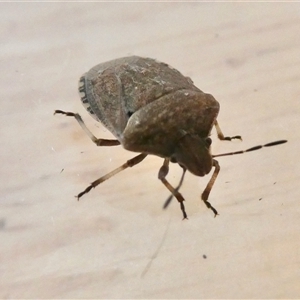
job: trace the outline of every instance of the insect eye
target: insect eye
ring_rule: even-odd
[[[206,140],[205,141],[208,147],[210,146],[212,142],[211,138],[206,138]]]

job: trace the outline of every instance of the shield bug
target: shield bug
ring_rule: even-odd
[[[140,153],[118,168],[94,181],[82,192],[77,195],[78,199],[101,183],[128,167],[132,167],[144,160],[148,154],[163,157],[164,161],[157,176],[172,194],[165,203],[164,208],[168,206],[173,196],[179,201],[184,218],[188,218],[183,204],[184,198],[179,192],[186,170],[197,176],[205,176],[214,168],[213,173],[201,197],[207,207],[217,215],[217,211],[208,201],[208,197],[220,170],[220,166],[215,157],[242,153],[260,149],[260,147],[278,145],[287,141],[282,140],[261,146],[254,147],[244,151],[214,155],[210,153],[211,138],[209,137],[213,126],[215,126],[219,140],[241,139],[241,136],[225,137],[223,134],[217,121],[219,110],[219,104],[212,95],[205,93],[196,87],[190,78],[184,76],[178,71],[167,64],[159,62],[153,59],[134,56],[113,60],[96,66],[82,76],[79,81],[79,91],[82,103],[92,117],[103,124],[114,136],[114,140],[96,138],[86,126],[79,114],[58,110],[54,112],[74,117],[85,132],[97,146],[110,146],[121,145],[127,150]],[[169,169],[169,162],[177,163],[182,167],[183,171],[179,184],[175,189],[166,179]]]

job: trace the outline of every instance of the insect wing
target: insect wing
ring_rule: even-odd
[[[168,65],[149,58],[144,58],[133,56],[119,59],[97,65],[81,77],[79,90],[83,104],[88,111],[95,119],[101,121],[119,140],[131,115],[146,105],[159,99],[165,95],[174,93],[178,90],[185,89],[197,91],[202,91],[195,87],[190,79],[184,76],[178,71]]]

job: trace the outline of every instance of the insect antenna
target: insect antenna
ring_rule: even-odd
[[[242,154],[244,153],[258,150],[264,147],[269,147],[279,145],[287,142],[287,140],[280,140],[272,142],[271,142],[264,145],[259,145],[254,147],[248,148],[250,149],[243,150],[232,152],[220,154],[214,155],[212,155],[213,158],[222,156],[226,156],[238,154]]]

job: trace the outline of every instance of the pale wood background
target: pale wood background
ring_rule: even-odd
[[[1,38],[0,59],[1,120],[1,145],[0,276],[0,298],[300,298],[300,169],[299,165],[300,85],[300,3],[0,3]],[[111,138],[110,133],[88,115],[80,104],[77,88],[78,77],[97,63],[132,54],[156,58],[170,64],[192,78],[199,88],[214,95],[221,105],[219,121],[225,135],[243,135],[243,142],[220,142],[212,132],[214,154],[236,150],[279,139],[289,139],[288,144],[240,156],[220,158],[221,172],[209,199],[221,214],[216,218],[200,201],[200,195],[210,177],[200,178],[188,174],[183,188],[189,220],[183,222],[178,203],[174,201],[167,211],[161,209],[168,192],[157,179],[157,172],[162,163],[162,159],[150,157],[133,169],[125,171],[88,194],[78,204],[73,196],[83,190],[88,183],[118,166],[135,155],[120,148],[96,148],[72,118],[52,115],[55,108],[79,112],[93,132],[99,137]],[[176,185],[182,170],[173,164],[168,179]]]

